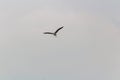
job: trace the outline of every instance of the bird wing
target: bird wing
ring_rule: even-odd
[[[44,32],[44,34],[53,34],[55,33],[49,32]]]
[[[63,25],[62,27],[58,28],[55,32],[55,34],[64,27]]]

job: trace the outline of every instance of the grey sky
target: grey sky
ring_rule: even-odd
[[[119,9],[120,5],[120,0],[0,0],[0,58],[0,79],[3,80],[120,80],[119,73],[120,75],[120,61],[119,63],[120,57],[120,29],[119,25],[120,21],[120,15],[119,17],[120,11]],[[53,31],[63,25],[65,26],[59,33],[57,39],[53,36],[49,35],[44,35],[43,32],[46,31]]]

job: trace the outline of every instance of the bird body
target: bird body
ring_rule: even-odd
[[[55,36],[57,36],[58,31],[60,30],[65,26],[63,26],[59,28],[53,33],[51,32],[44,32],[44,34],[51,34]]]

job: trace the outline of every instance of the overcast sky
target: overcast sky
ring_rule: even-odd
[[[120,0],[0,0],[0,80],[120,80],[120,8]],[[44,35],[43,32],[48,31],[54,31],[61,26],[65,26],[58,34],[57,38],[51,35]]]

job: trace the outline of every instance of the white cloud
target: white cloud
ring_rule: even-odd
[[[0,61],[1,65],[0,70],[1,70],[0,74],[3,75],[48,75],[48,76],[52,74],[55,75],[74,75],[83,76],[82,79],[85,80],[91,80],[89,79],[95,80],[99,80],[99,76],[103,80],[107,80],[107,77],[112,78],[110,77],[117,78],[119,80],[119,76],[116,76],[116,74],[119,74],[119,58],[120,48],[119,50],[120,44],[120,39],[119,35],[120,31],[119,27],[114,25],[110,19],[109,15],[101,13],[100,14],[96,13],[95,14],[95,9],[93,12],[85,8],[81,8],[78,12],[73,10],[77,8],[78,4],[74,5],[72,9],[72,2],[65,7],[66,2],[60,2],[65,4],[63,6],[66,8],[63,10],[57,10],[57,8],[60,8],[59,3],[57,1],[55,7],[52,2],[46,4],[49,4],[48,7],[41,8],[34,6],[35,7],[31,9],[28,7],[24,8],[20,8],[20,4],[19,6],[20,10],[14,9],[11,6],[12,11],[3,11],[3,15],[7,16],[6,17],[2,17],[1,22],[3,18],[4,19],[3,23],[0,25],[1,30],[0,32],[1,38],[0,45],[1,43],[0,49],[1,47],[0,54]],[[59,32],[57,39],[53,37],[55,36],[45,35],[42,33],[45,31],[53,31],[62,25],[66,26]],[[30,7],[33,4],[29,4]],[[64,11],[68,9],[68,12]],[[30,9],[27,11],[25,10]],[[91,9],[93,8],[92,6]],[[84,78],[87,77],[89,78]]]

